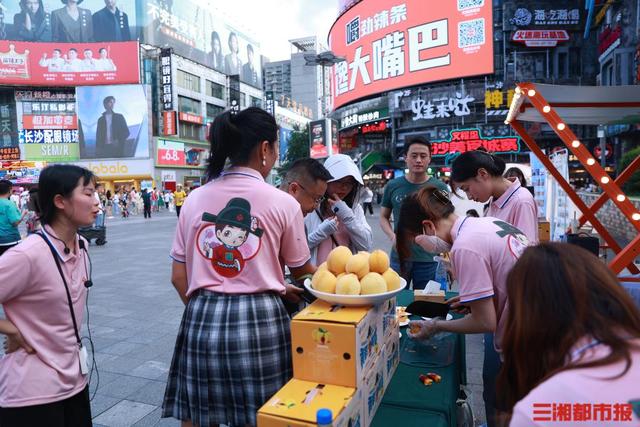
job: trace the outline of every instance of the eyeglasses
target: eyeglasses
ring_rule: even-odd
[[[314,199],[314,203],[317,205],[319,205],[325,200],[325,196],[324,195]],[[295,183],[306,192],[309,196],[313,197],[313,194],[309,191],[301,184],[297,182]]]

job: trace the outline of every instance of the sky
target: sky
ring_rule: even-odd
[[[262,54],[272,61],[290,59],[291,47],[287,40],[314,35],[318,36],[322,44],[326,46],[326,41],[329,29],[337,17],[338,0],[228,0],[217,4],[217,8],[223,10],[241,29],[245,30],[260,43]]]

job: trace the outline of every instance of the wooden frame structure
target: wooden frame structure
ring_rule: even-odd
[[[640,123],[640,86],[601,86],[597,87],[579,86],[561,86],[526,83],[517,83],[514,97],[505,123],[512,126],[581,212],[580,225],[588,221],[599,234],[616,255],[608,266],[618,275],[626,268],[633,274],[640,273],[633,261],[640,255],[640,213],[620,187],[640,168],[640,157],[636,158],[615,180],[611,178],[567,125],[576,124],[604,125],[626,123]],[[564,178],[526,130],[522,121],[548,123],[570,152],[578,159],[589,174],[604,192],[591,207],[587,205]],[[594,214],[609,200],[613,202],[639,233],[626,247],[621,247]]]

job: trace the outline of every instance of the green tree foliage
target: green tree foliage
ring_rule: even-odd
[[[640,169],[634,173],[626,183],[623,188],[627,194],[632,195],[640,195]],[[640,146],[629,151],[623,155],[620,161],[618,173],[619,174],[636,158],[640,155]]]
[[[290,138],[287,148],[287,150],[284,161],[279,168],[279,174],[283,175],[296,160],[309,157],[309,133],[308,126],[306,126],[302,129],[295,129]]]

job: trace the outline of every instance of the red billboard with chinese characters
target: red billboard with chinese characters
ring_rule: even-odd
[[[201,125],[204,124],[204,120],[202,116],[184,112],[179,112],[179,120],[182,121]]]
[[[0,40],[0,84],[8,85],[53,86],[111,85],[116,84],[139,83],[140,78],[138,41],[93,43],[36,43],[7,40]]]
[[[22,115],[22,129],[77,129],[77,116],[73,115]]]
[[[453,154],[476,150],[482,147],[489,153],[516,153],[520,152],[520,138],[517,136],[507,136],[485,137],[479,129],[468,129],[452,130],[450,136],[447,140],[435,141],[432,142],[432,156],[445,156]]]
[[[347,59],[333,66],[332,87],[335,108],[364,97],[402,87],[412,86],[442,80],[493,73],[492,0],[450,0],[432,3],[426,6],[424,0],[367,0],[359,3],[350,9],[336,21],[330,31],[329,42],[332,52]]]

